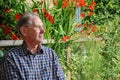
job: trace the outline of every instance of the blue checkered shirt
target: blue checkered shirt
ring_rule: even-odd
[[[25,44],[22,45],[14,48],[13,48],[7,52],[8,53],[4,56],[0,65],[0,80],[65,80],[64,74],[62,69],[58,60],[58,58],[54,51],[50,48],[48,48],[44,46],[40,45],[38,50],[36,54],[31,54],[31,53],[27,48]]]

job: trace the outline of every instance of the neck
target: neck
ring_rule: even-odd
[[[30,50],[31,53],[34,54],[37,52],[39,44],[36,44],[32,42],[25,41],[25,42],[27,46],[28,50]]]

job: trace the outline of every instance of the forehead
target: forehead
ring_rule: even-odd
[[[40,18],[36,16],[35,16],[31,19],[33,20],[33,24],[36,25],[43,25],[43,24]]]

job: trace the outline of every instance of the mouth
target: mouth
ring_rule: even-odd
[[[40,39],[41,38],[45,37],[43,35],[39,35]]]

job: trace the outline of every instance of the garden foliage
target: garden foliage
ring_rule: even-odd
[[[66,77],[67,79],[67,70],[70,70],[72,74],[71,79],[74,80],[119,80],[120,78],[120,1],[118,0],[52,0],[52,4],[46,0],[39,1],[31,0],[32,4],[28,4],[25,0],[0,0],[0,40],[11,40],[11,39],[15,40],[22,39],[16,31],[15,26],[21,15],[22,15],[27,11],[37,13],[39,14],[45,26],[46,31],[45,34],[45,39],[54,39],[55,43],[46,44],[46,46],[51,47],[55,50],[59,57],[59,59],[65,72]],[[71,48],[71,57],[70,66],[67,65],[67,47],[70,46]],[[78,22],[75,22],[74,19],[76,17],[75,12],[78,7],[80,8],[81,12]],[[86,37],[87,39],[86,41],[79,43],[75,43],[74,41],[79,38],[83,38],[81,37]],[[91,41],[90,39],[92,37],[99,38],[103,38],[102,39],[101,41]],[[5,48],[1,48],[0,52],[0,56],[2,56],[5,54],[2,52],[6,52]],[[76,31],[75,32],[75,28],[80,28],[80,30]]]

